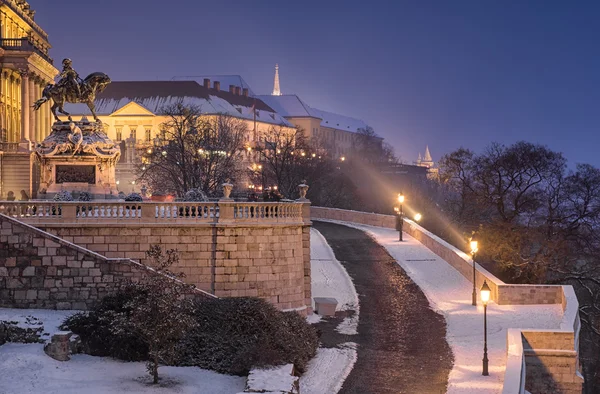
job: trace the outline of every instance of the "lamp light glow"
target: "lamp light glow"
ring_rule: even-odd
[[[485,280],[480,290],[480,295],[482,303],[486,306],[489,301],[491,296],[491,289],[487,283]]]
[[[418,222],[421,220],[422,216],[420,213],[416,213],[414,217],[415,221]]]
[[[399,195],[398,193],[398,202],[400,203],[404,203],[405,197],[401,192]]]
[[[475,234],[471,237],[470,243],[471,253],[475,254],[478,250],[478,242],[476,237]]]

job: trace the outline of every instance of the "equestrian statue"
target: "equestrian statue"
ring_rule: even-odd
[[[95,112],[95,106],[94,102],[97,94],[101,93],[112,80],[106,74],[99,72],[95,72],[89,75],[83,80],[79,78],[78,73],[74,70],[70,59],[64,59],[62,63],[64,67],[59,77],[61,78],[57,84],[49,84],[43,89],[42,98],[36,101],[33,106],[34,110],[38,110],[44,103],[51,99],[53,102],[51,109],[57,123],[61,121],[57,114],[57,110],[62,114],[67,116],[70,122],[72,119],[69,113],[65,111],[63,107],[65,103],[85,103],[92,113],[96,122],[100,122]]]

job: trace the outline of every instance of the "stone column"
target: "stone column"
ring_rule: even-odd
[[[28,71],[24,70],[20,72],[21,78],[21,142],[27,142],[30,125],[29,109],[28,105],[29,99],[29,78]]]
[[[50,133],[51,122],[50,115],[50,103],[48,102],[44,104],[43,104],[41,108],[43,112],[42,111],[43,116],[42,139],[42,140],[46,138]],[[42,83],[42,92],[48,82],[44,81]]]
[[[31,141],[35,141],[37,140],[35,135],[36,131],[36,114],[32,107],[35,100],[36,88],[36,77],[32,75],[29,77],[28,98],[27,106],[29,113],[29,121],[30,125],[29,129],[28,138]]]

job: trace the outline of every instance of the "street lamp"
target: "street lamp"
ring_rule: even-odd
[[[395,207],[395,212],[397,213],[396,220],[396,230],[399,231],[399,242],[403,241],[403,205],[405,197],[402,193],[399,193],[397,198],[399,203],[399,208]]]
[[[475,257],[478,250],[478,242],[475,234],[472,235],[470,242],[471,252],[472,256],[473,272],[473,286],[472,301],[472,305],[475,306],[477,305],[476,280],[476,276]]]
[[[488,367],[487,342],[487,305],[490,299],[491,290],[486,281],[484,283],[480,290],[481,298],[482,302],[484,306],[484,348],[483,365],[483,369],[482,376],[489,376]]]
[[[414,219],[417,223],[418,222],[421,220],[422,216],[420,213],[416,213],[414,217]]]

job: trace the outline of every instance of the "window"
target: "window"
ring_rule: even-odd
[[[145,140],[146,142],[150,142],[151,140],[151,131],[150,129],[146,129],[145,132]]]
[[[122,132],[121,128],[117,128],[116,131],[116,141],[121,141],[122,139]]]
[[[137,140],[136,133],[136,128],[132,127],[130,129],[130,138],[135,139],[133,140]]]

